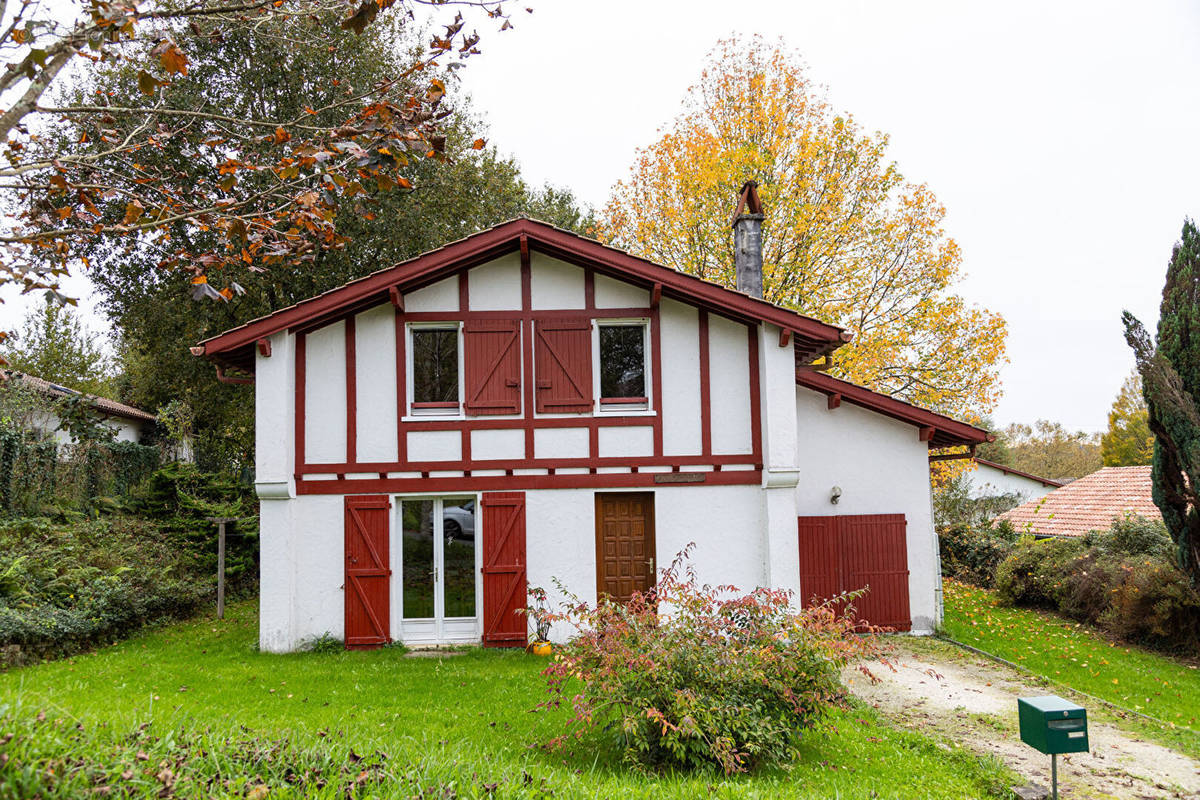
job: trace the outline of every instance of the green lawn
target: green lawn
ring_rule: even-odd
[[[566,711],[529,712],[547,696],[539,671],[544,662],[520,652],[474,650],[453,658],[406,658],[400,650],[272,655],[255,651],[256,608],[239,603],[222,623],[211,619],[155,630],[90,655],[0,674],[0,793],[75,797],[94,785],[149,798],[168,788],[179,796],[245,795],[277,797],[347,795],[337,784],[358,780],[361,797],[657,797],[968,798],[1000,795],[1013,776],[997,764],[977,759],[955,745],[943,746],[915,732],[895,730],[864,707],[835,713],[804,739],[802,759],[790,768],[730,779],[712,775],[644,775],[625,768],[616,755],[578,746],[572,753],[548,753],[531,745],[558,732]]]
[[[1055,683],[1086,693],[1131,710],[1143,713],[1182,729],[1167,737],[1169,743],[1181,745],[1194,755],[1200,754],[1200,666],[1135,647],[1112,642],[1087,626],[1048,613],[999,605],[993,593],[947,579],[944,583],[945,611],[943,630],[950,637],[1023,666]]]

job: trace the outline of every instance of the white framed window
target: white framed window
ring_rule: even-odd
[[[406,347],[406,369],[407,401],[410,416],[461,416],[462,409],[463,356],[461,342],[461,324],[455,321],[411,323],[407,324]]]
[[[651,384],[649,320],[644,318],[596,320],[593,342],[593,380],[597,413],[623,414],[636,413],[649,413],[653,388]]]

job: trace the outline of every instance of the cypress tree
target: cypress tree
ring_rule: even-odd
[[[1192,220],[1185,220],[1180,241],[1174,246],[1167,272],[1155,347],[1141,323],[1127,311],[1123,315],[1127,341],[1134,350],[1149,411],[1149,426],[1156,439],[1152,466],[1153,498],[1178,549],[1178,566],[1200,586],[1200,417],[1197,402],[1200,397],[1200,232]]]

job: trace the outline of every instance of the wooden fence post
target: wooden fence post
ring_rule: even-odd
[[[218,555],[217,578],[217,619],[223,619],[225,603],[225,566],[226,544],[226,527],[227,523],[235,522],[237,518],[215,517],[210,517],[206,520],[218,524]]]

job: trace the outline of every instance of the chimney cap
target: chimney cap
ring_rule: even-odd
[[[763,211],[762,206],[757,190],[758,183],[753,180],[746,180],[739,191],[739,200],[733,218],[732,225],[736,225],[738,219],[747,211],[751,214],[762,215]]]

